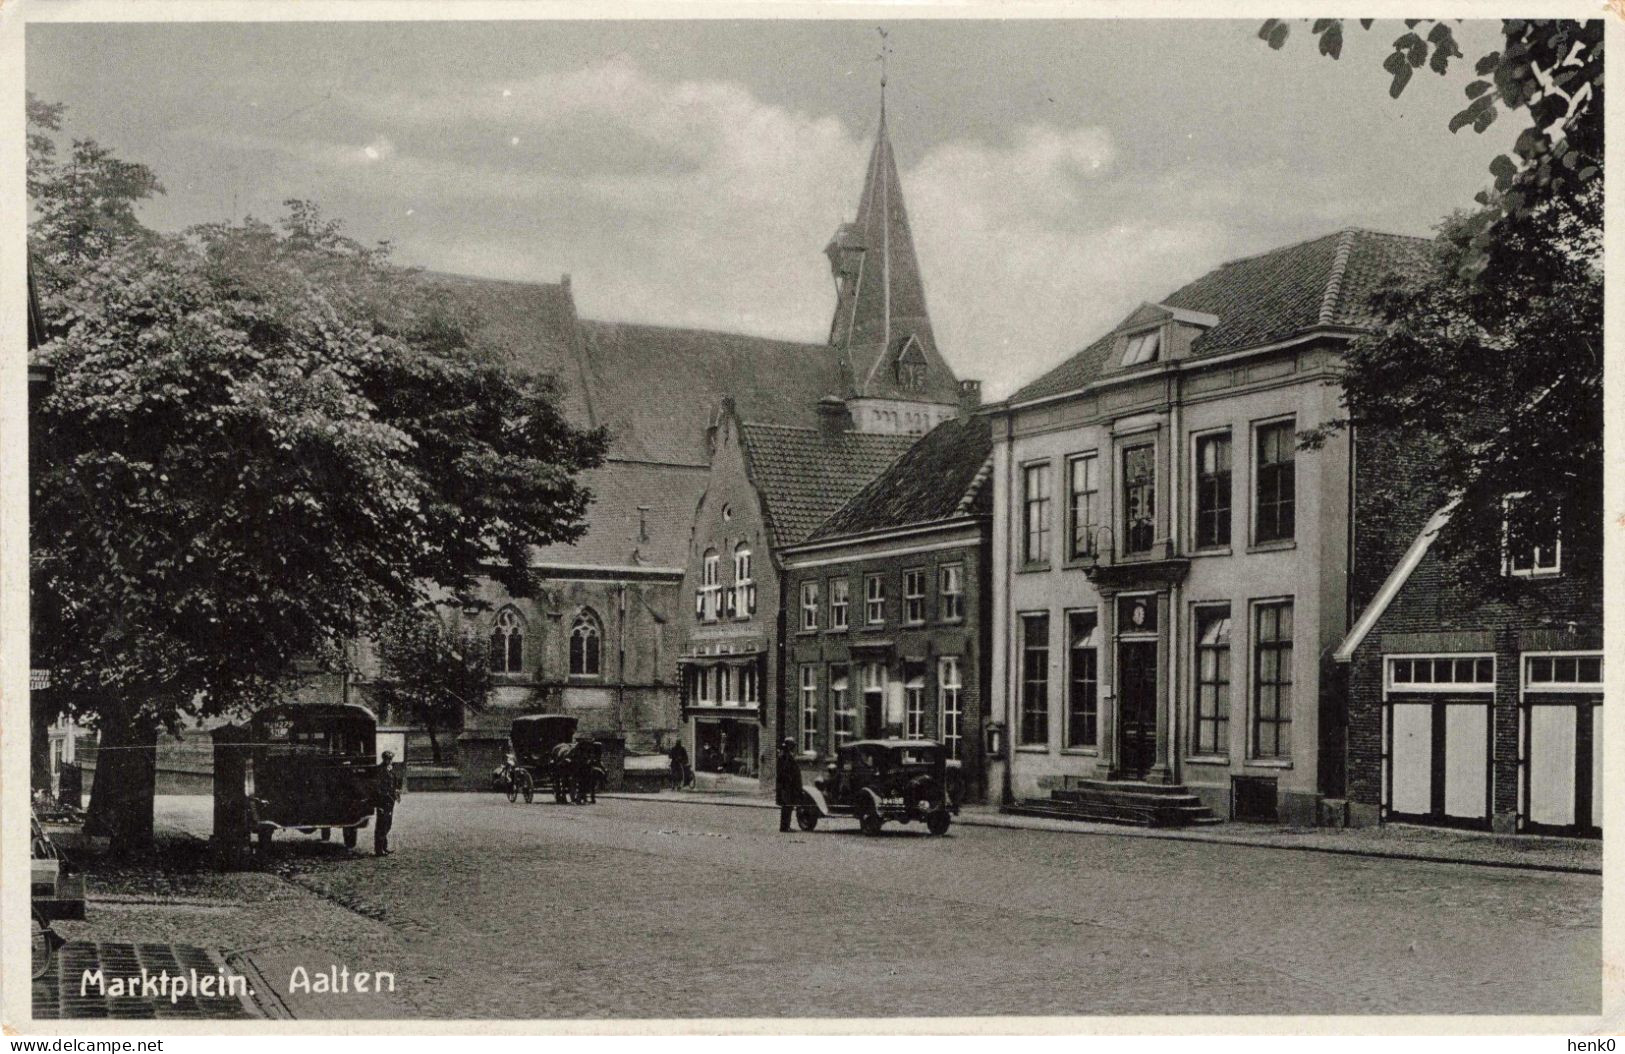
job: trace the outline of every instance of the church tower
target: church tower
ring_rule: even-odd
[[[869,432],[922,433],[957,413],[962,387],[938,352],[926,306],[924,291],[889,134],[883,97],[878,131],[868,164],[856,219],[840,226],[826,249],[836,286],[837,299],[829,342],[839,353],[847,406],[855,430]]]

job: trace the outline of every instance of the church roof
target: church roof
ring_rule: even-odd
[[[830,344],[841,352],[848,375],[848,395],[953,402],[957,395],[956,379],[938,351],[927,309],[921,273],[883,109],[866,172],[856,220],[842,225],[827,250],[839,276],[844,273],[831,330]],[[927,364],[924,390],[910,389],[899,383],[897,360],[912,341]]]
[[[991,513],[990,466],[992,439],[987,420],[978,417],[954,418],[944,421],[921,438],[896,461],[840,507],[807,537],[810,542]]]
[[[1197,337],[1192,346],[1192,357],[1241,350],[1295,337],[1322,328],[1368,328],[1376,323],[1368,298],[1389,273],[1417,274],[1427,268],[1435,243],[1426,239],[1352,228],[1221,265],[1160,301],[1160,306],[1217,316],[1217,323]],[[1012,395],[1008,402],[1014,404],[1081,389],[1108,370],[1117,332],[1109,333]]]
[[[554,544],[534,550],[533,564],[587,567],[643,567],[681,570],[686,560],[690,530],[696,506],[707,484],[707,473],[701,469],[623,461],[612,461],[586,473],[583,480],[593,493],[588,532],[574,544]]]
[[[824,520],[907,451],[918,440],[918,436],[847,431],[829,432],[817,427],[808,428],[744,421],[739,427],[750,476],[764,504],[773,549],[803,541]]]

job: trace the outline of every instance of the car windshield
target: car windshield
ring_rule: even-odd
[[[928,749],[915,748],[900,750],[896,756],[896,763],[901,766],[930,766],[935,764],[936,758],[935,752]]]

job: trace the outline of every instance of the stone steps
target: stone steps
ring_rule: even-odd
[[[1049,799],[1025,799],[1000,809],[1007,814],[1113,823],[1149,827],[1179,827],[1218,824],[1222,821],[1193,794],[1181,785],[1121,781],[1077,780],[1063,789],[1053,791]]]

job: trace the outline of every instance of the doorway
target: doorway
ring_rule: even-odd
[[[1119,768],[1124,778],[1143,779],[1156,760],[1156,738],[1157,640],[1119,641],[1117,656],[1119,753]]]

